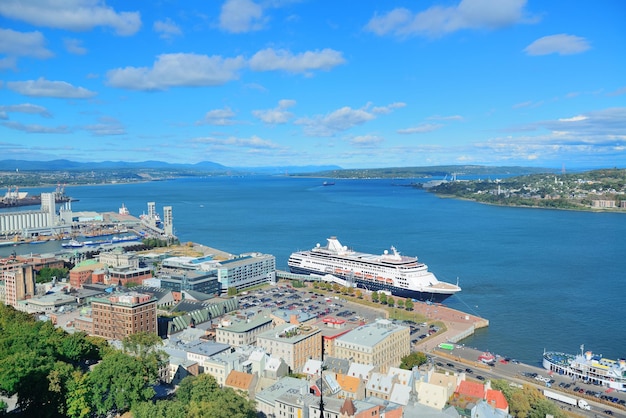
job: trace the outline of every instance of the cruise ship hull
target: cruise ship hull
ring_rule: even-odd
[[[361,279],[347,277],[343,275],[338,275],[334,274],[338,277],[349,282],[352,281],[360,288],[370,291],[388,291],[394,296],[420,301],[426,301],[434,303],[440,303],[452,295],[452,293],[448,294],[429,292],[422,292],[408,289],[404,289],[385,283],[381,283],[363,280]],[[292,273],[299,274],[320,275],[320,273],[316,271],[312,271],[300,268],[289,267]]]
[[[288,267],[292,273],[322,276],[330,275],[338,278],[354,286],[371,291],[385,291],[394,296],[422,301],[441,302],[461,290],[457,285],[440,281],[430,272],[425,264],[418,262],[417,258],[400,255],[395,248],[391,246],[392,254],[385,250],[382,255],[378,255],[355,251],[341,245],[336,237],[327,238],[328,244],[323,247],[318,243],[313,250],[293,252],[288,261]]]

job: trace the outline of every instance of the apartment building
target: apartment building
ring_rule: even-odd
[[[272,319],[267,315],[258,315],[252,318],[248,319],[231,318],[227,323],[222,322],[216,330],[216,342],[221,343],[228,344],[236,347],[256,344],[257,335],[272,329]]]
[[[152,295],[134,292],[115,294],[105,298],[97,298],[92,300],[91,306],[92,310],[93,334],[111,340],[120,340],[129,335],[141,332],[157,333],[156,299]]]
[[[277,326],[271,330],[258,335],[257,340],[257,346],[262,348],[273,356],[281,358],[285,361],[292,371],[300,371],[308,359],[313,358],[317,359],[321,358],[321,349],[322,343],[321,332],[319,328],[308,325],[302,325],[284,324]]]
[[[409,327],[398,325],[386,319],[380,319],[373,323],[363,325],[335,339],[334,348],[334,356],[338,358],[344,358],[358,363],[378,365],[380,372],[386,373],[390,367],[397,366],[401,363],[401,359],[410,353],[410,331]]]
[[[225,291],[230,288],[235,288],[238,290],[258,285],[275,282],[276,278],[276,268],[275,257],[272,255],[257,253],[250,253],[230,260],[220,261],[217,267],[217,275],[223,291]]]

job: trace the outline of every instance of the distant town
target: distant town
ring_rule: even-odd
[[[535,174],[503,178],[492,178],[480,180],[461,180],[455,179],[436,181],[416,185],[439,195],[473,200],[484,203],[508,206],[531,207],[558,209],[604,211],[626,212],[626,169],[607,169],[567,174]]]

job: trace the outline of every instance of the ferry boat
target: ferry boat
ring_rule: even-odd
[[[327,245],[323,247],[318,244],[312,250],[293,252],[289,258],[288,263],[291,273],[322,275],[330,274],[370,291],[384,291],[396,296],[424,301],[441,302],[462,289],[457,285],[439,281],[424,263],[418,262],[416,257],[402,256],[393,246],[391,254],[386,249],[382,255],[377,255],[354,251],[342,245],[336,237],[329,237]]]
[[[613,360],[601,357],[602,355],[593,354],[592,351],[584,351],[584,345],[580,345],[581,352],[575,355],[556,352],[544,352],[543,357],[543,366],[546,370],[563,375],[569,376],[593,384],[598,384],[619,391],[626,391],[626,359]]]
[[[79,248],[84,246],[85,244],[82,242],[73,239],[68,242],[64,243],[62,243],[62,247],[67,248]]]

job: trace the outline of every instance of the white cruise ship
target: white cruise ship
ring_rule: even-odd
[[[386,249],[382,255],[377,255],[353,251],[342,245],[336,237],[327,238],[328,244],[323,247],[318,244],[312,250],[294,252],[290,257],[288,263],[289,268],[292,273],[323,275],[329,274],[340,278],[370,291],[389,291],[392,295],[424,301],[440,302],[461,290],[460,286],[438,281],[434,274],[428,271],[428,267],[424,264],[419,262],[416,257],[402,256],[393,246],[390,254]]]

